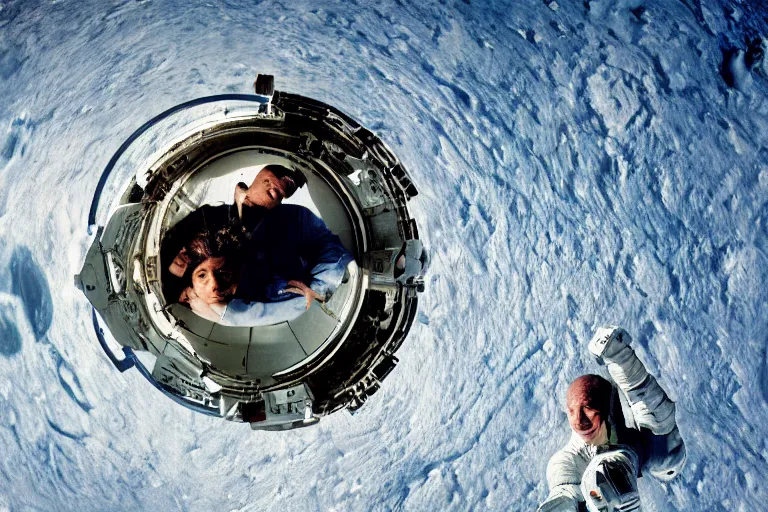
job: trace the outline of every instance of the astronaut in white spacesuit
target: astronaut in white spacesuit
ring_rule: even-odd
[[[631,336],[620,327],[604,327],[597,330],[587,348],[605,364],[615,385],[598,375],[584,375],[573,381],[569,387],[566,399],[568,420],[573,432],[566,446],[552,456],[547,466],[548,496],[537,512],[579,512],[585,508],[591,512],[641,511],[636,478],[647,473],[663,481],[669,481],[678,475],[685,463],[686,451],[675,421],[675,406],[653,376],[649,374],[630,346]]]

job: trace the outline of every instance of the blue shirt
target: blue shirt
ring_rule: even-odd
[[[329,297],[341,283],[346,267],[353,259],[340,242],[339,238],[328,229],[323,221],[308,209],[299,205],[279,205],[271,210],[243,207],[243,223],[251,234],[243,249],[245,253],[244,260],[235,297],[228,305],[221,319],[221,324],[235,326],[258,326],[293,320],[306,310],[306,300],[304,296],[285,292],[290,280],[302,281],[324,298]]]

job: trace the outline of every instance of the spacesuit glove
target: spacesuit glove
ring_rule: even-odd
[[[632,338],[623,328],[616,326],[603,326],[598,328],[588,345],[588,350],[597,357],[601,364],[606,364],[610,362],[616,362],[612,360],[628,346]]]

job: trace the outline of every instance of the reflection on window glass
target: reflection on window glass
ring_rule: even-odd
[[[316,304],[321,307],[330,299],[343,280],[347,266],[354,259],[351,252],[319,215],[304,173],[283,164],[268,164],[257,170],[251,169],[252,178],[247,182],[241,181],[244,171],[223,174],[220,169],[208,169],[203,178],[188,184],[183,195],[189,212],[173,224],[163,238],[161,252],[164,292],[168,303],[180,303],[204,319],[228,326],[260,326],[294,320]],[[330,213],[324,217],[347,232],[349,223],[345,213],[326,208]],[[192,209],[189,203],[202,205]],[[318,183],[317,192],[324,192]]]

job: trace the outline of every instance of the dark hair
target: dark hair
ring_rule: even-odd
[[[232,289],[238,280],[242,263],[241,245],[247,237],[247,233],[243,227],[238,225],[229,225],[215,232],[208,230],[198,232],[184,247],[189,261],[182,278],[183,287],[192,286],[192,276],[195,269],[206,260],[212,258],[224,258],[224,265],[215,271],[216,280],[222,289]]]

